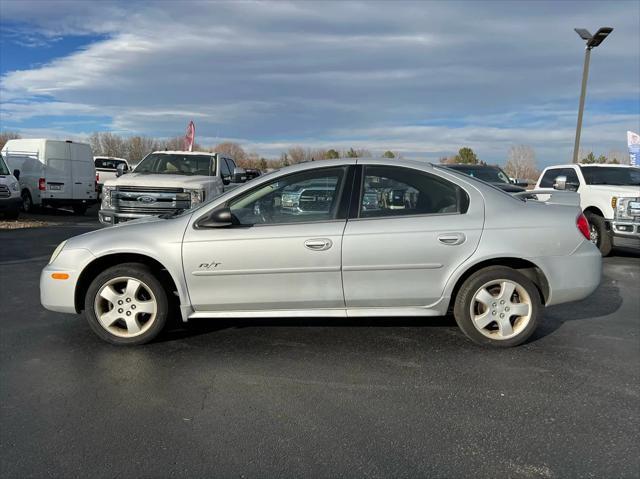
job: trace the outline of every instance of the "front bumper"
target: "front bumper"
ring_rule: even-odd
[[[41,303],[46,309],[57,312],[68,313],[78,313],[75,302],[75,293],[77,284],[81,273],[87,264],[92,261],[95,257],[88,249],[63,249],[55,260],[44,267],[41,273],[40,280],[40,299]],[[53,277],[54,273],[67,275],[66,279],[56,279]]]
[[[5,198],[0,198],[0,211],[12,211],[20,208],[22,204],[22,199],[19,195],[15,197]]]
[[[113,210],[108,210],[100,209],[99,212],[99,221],[104,225],[113,225],[137,219],[150,217],[151,216],[158,216],[152,214],[130,213],[119,213]]]
[[[640,223],[636,222],[620,221],[615,220],[611,222],[611,229],[613,245],[617,247],[624,247],[640,249]]]

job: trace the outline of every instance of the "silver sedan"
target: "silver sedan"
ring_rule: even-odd
[[[65,240],[56,250],[41,275],[41,302],[48,310],[84,314],[96,335],[114,344],[141,344],[156,338],[172,315],[187,321],[195,318],[437,316],[453,313],[461,330],[476,343],[501,347],[514,346],[527,340],[541,321],[543,307],[583,299],[597,289],[601,273],[601,255],[589,239],[589,226],[575,201],[538,201],[519,199],[474,178],[422,162],[398,160],[346,159],[300,164],[263,176],[196,208],[168,217],[145,218]]]

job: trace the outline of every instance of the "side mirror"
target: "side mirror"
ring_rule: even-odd
[[[237,167],[233,169],[232,181],[235,183],[243,183],[247,181],[247,175],[245,169]]]
[[[567,185],[567,177],[563,175],[556,177],[553,186],[554,189],[559,190],[565,190]]]
[[[14,169],[13,171],[13,175],[18,181],[20,177],[20,170],[18,169]]]
[[[527,187],[529,184],[528,182],[520,179],[515,179],[514,184],[517,186],[523,187]]]
[[[215,228],[232,226],[238,224],[238,220],[233,215],[228,207],[221,207],[212,211],[206,216],[197,221],[196,226],[198,228]]]
[[[126,173],[128,170],[127,166],[123,163],[119,163],[116,168],[116,177],[119,177]]]

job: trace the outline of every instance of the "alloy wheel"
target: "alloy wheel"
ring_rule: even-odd
[[[141,335],[151,327],[157,316],[158,310],[157,301],[150,287],[138,279],[131,277],[118,277],[110,280],[101,286],[96,295],[94,303],[94,311],[100,325],[110,333],[119,337],[130,338]]]
[[[599,240],[599,234],[598,229],[595,224],[590,223],[589,227],[590,233],[590,241],[596,245],[598,246]]]
[[[496,340],[505,340],[515,337],[525,329],[531,319],[533,310],[532,301],[524,287],[512,280],[499,279],[486,283],[480,287],[474,295],[470,308],[472,321],[477,330],[486,337]]]

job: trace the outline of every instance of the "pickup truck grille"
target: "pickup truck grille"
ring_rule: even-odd
[[[112,194],[112,199],[116,212],[121,213],[125,213],[149,215],[171,214],[178,211],[190,208],[190,195],[181,188],[169,188],[149,187],[127,186],[119,186]]]
[[[5,185],[0,185],[0,198],[9,198],[11,195],[9,188]]]

